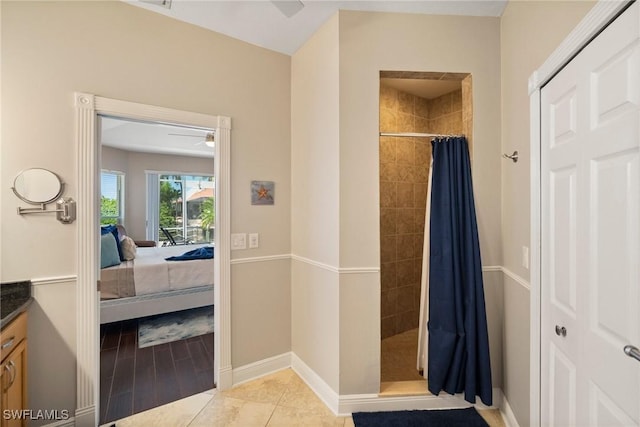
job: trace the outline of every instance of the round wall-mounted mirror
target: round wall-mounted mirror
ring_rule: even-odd
[[[32,168],[20,172],[16,177],[12,189],[18,198],[26,202],[32,204],[42,204],[49,203],[57,199],[63,193],[64,185],[60,178],[54,173],[46,169],[40,168]]]

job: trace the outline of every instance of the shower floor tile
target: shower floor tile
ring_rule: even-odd
[[[425,379],[420,380],[404,381],[382,382],[380,386],[380,394],[386,397],[395,396],[406,396],[427,395],[431,395],[427,389],[427,384]]]
[[[406,381],[424,381],[424,379],[418,372],[416,368],[418,337],[418,330],[417,328],[383,339],[381,345],[381,382]]]

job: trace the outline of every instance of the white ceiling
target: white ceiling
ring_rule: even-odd
[[[167,154],[200,157],[214,157],[214,148],[207,146],[204,142],[206,135],[210,130],[156,123],[133,121],[118,118],[102,117],[101,122],[101,144],[107,146],[127,151]]]
[[[326,20],[339,10],[350,10],[447,15],[490,16],[496,17],[501,15],[508,0],[412,0],[408,1],[396,0],[360,0],[344,1],[322,0],[288,0],[277,2],[266,0],[237,0],[233,1],[215,0],[171,0],[169,9],[162,6],[163,0],[122,0],[131,4],[218,32],[255,45],[286,54],[291,55],[308,40]],[[295,11],[295,2],[304,6],[290,17],[286,16],[275,3],[292,3]]]

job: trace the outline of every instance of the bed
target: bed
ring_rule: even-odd
[[[122,261],[116,265],[101,268],[99,285],[100,297],[100,320],[101,324],[198,307],[213,305],[214,263],[214,258],[177,261],[168,261],[164,258],[182,255],[186,252],[212,245],[178,245],[165,247],[137,247],[134,259]]]

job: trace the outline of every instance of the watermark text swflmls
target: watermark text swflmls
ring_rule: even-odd
[[[2,417],[6,420],[38,420],[59,421],[68,420],[70,416],[69,410],[64,409],[62,410],[43,410],[21,409],[12,410],[10,409],[2,410]]]

